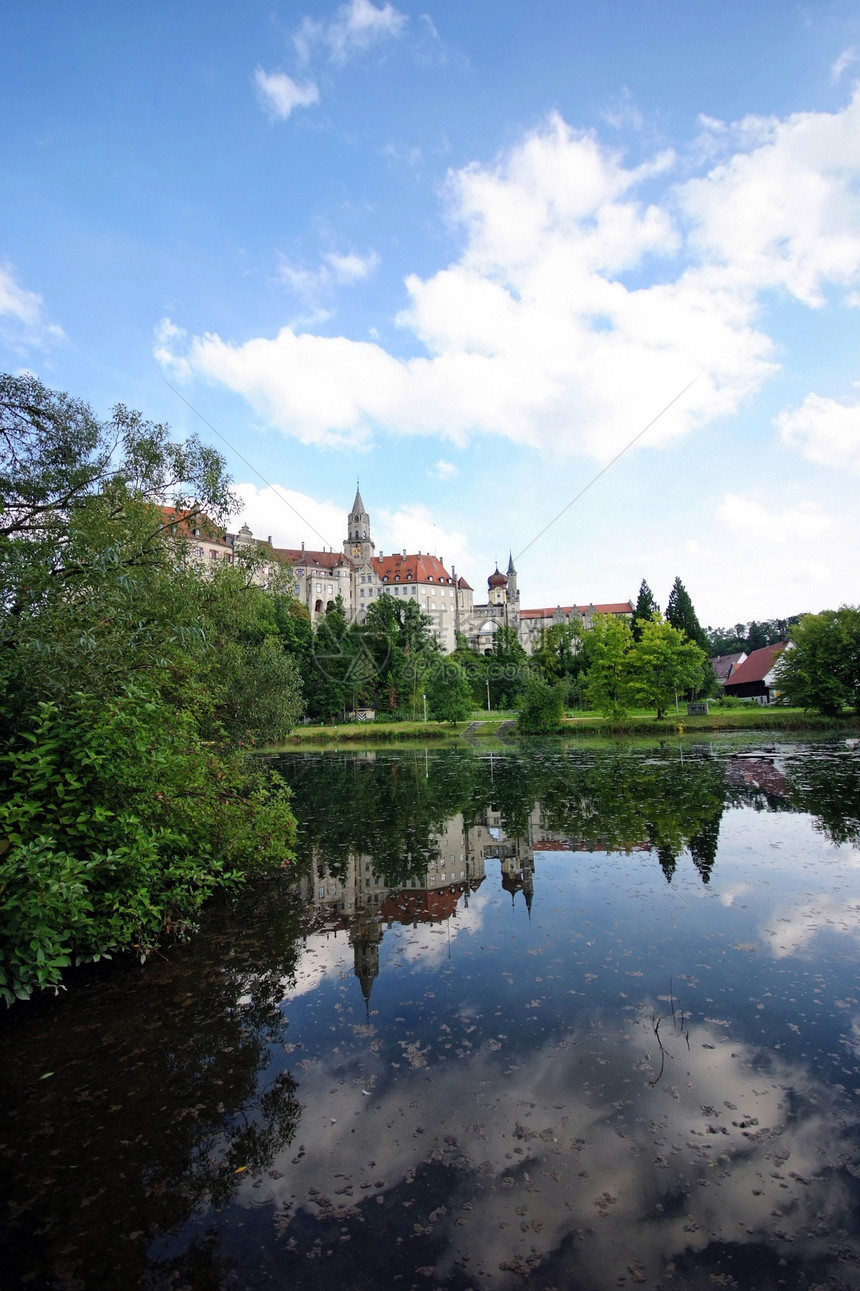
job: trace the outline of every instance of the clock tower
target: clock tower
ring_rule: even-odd
[[[348,529],[347,538],[344,544],[344,553],[354,565],[364,565],[369,563],[376,546],[370,538],[370,518],[364,506],[358,486],[352,508],[348,518]]]

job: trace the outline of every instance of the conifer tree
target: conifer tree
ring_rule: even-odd
[[[666,609],[666,621],[676,628],[686,633],[687,637],[701,647],[707,656],[708,652],[708,639],[699,622],[689,595],[678,575],[674,582]]]
[[[643,578],[640,588],[631,624],[631,628],[634,640],[637,641],[641,638],[642,624],[650,621],[654,613],[659,612],[659,607],[647,581]]]

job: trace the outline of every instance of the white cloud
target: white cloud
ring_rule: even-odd
[[[860,473],[860,402],[842,402],[810,393],[799,408],[783,411],[774,419],[781,439],[788,447],[795,449],[811,461]]]
[[[19,350],[41,346],[48,342],[62,339],[64,335],[62,328],[48,320],[41,295],[22,286],[16,279],[12,266],[8,262],[0,265],[0,336],[12,349]]]
[[[782,122],[752,118],[722,131],[736,151],[701,178],[672,186],[674,155],[665,151],[643,166],[629,167],[591,133],[574,130],[555,114],[490,165],[473,164],[449,175],[446,191],[447,212],[466,235],[460,258],[429,277],[406,277],[407,304],[396,319],[415,356],[397,357],[378,344],[281,330],[276,336],[236,344],[212,334],[193,338],[186,350],[189,369],[240,392],[272,423],[306,443],[338,444],[348,435],[366,440],[376,428],[398,435],[431,434],[462,444],[475,434],[499,435],[558,460],[582,452],[606,462],[699,373],[694,387],[648,432],[645,443],[654,447],[738,410],[775,370],[772,341],[758,322],[762,295],[777,286],[816,307],[830,288],[860,284],[860,92],[841,113],[801,113]],[[662,201],[645,201],[638,191],[664,182]]]
[[[315,83],[310,82],[300,85],[285,73],[279,72],[268,73],[258,66],[254,74],[254,80],[261,103],[273,119],[287,119],[295,108],[311,106],[319,102],[319,92]]]
[[[345,285],[351,284],[367,278],[379,264],[379,256],[374,250],[364,257],[355,253],[342,254],[332,253],[326,254],[324,258],[328,264],[336,282]]]
[[[380,256],[372,250],[363,256],[354,252],[341,253],[329,252],[323,255],[323,263],[314,269],[295,264],[283,256],[279,256],[278,279],[292,291],[308,300],[313,300],[328,293],[336,286],[349,286],[366,279],[371,275],[380,262]]]
[[[806,546],[829,532],[833,524],[832,518],[823,512],[819,504],[807,500],[781,509],[769,509],[756,493],[725,495],[717,509],[717,518],[736,537],[756,547],[785,548],[795,545]]]
[[[331,547],[339,551],[345,535],[346,513],[343,505],[327,501],[320,501],[301,492],[281,486],[260,487],[250,482],[242,482],[233,486],[241,502],[241,511],[231,523],[237,528],[246,522],[256,537],[263,538],[271,536],[275,547],[299,547],[303,541],[310,548]]]
[[[335,17],[329,22],[304,18],[294,38],[295,49],[304,63],[310,61],[315,47],[322,47],[333,62],[342,65],[356,55],[364,52],[380,40],[398,37],[404,31],[408,18],[387,2],[378,7],[369,0],[350,0],[337,10]]]
[[[679,190],[680,206],[692,224],[691,245],[706,261],[720,266],[722,279],[730,290],[761,292],[769,288],[781,288],[813,308],[824,304],[826,287],[860,282],[860,192],[856,183],[860,167],[860,90],[843,111],[835,113],[798,112],[785,120],[749,118],[740,125],[750,139],[759,141],[751,149],[738,152],[703,178],[690,181]]]
[[[842,51],[832,65],[831,70],[831,82],[835,84],[838,83],[846,69],[858,60],[858,54],[855,46],[851,46]]]
[[[474,566],[475,562],[469,548],[468,537],[464,532],[445,528],[435,523],[432,512],[423,503],[403,504],[393,511],[380,508],[373,516],[373,530],[378,553],[380,549],[386,552],[401,550],[412,552],[420,551],[438,555],[448,569],[455,565],[460,576]]]
[[[449,479],[459,475],[458,467],[453,463],[444,459],[440,459],[435,465],[433,469],[433,473],[442,479]]]

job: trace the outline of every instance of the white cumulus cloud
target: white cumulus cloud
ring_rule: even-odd
[[[311,106],[319,102],[319,92],[315,83],[309,81],[301,85],[283,72],[266,73],[262,67],[257,67],[254,74],[254,80],[261,103],[273,119],[287,119],[295,108]]]
[[[377,547],[385,552],[403,550],[410,552],[421,551],[437,555],[449,570],[453,564],[461,574],[474,567],[475,561],[469,549],[468,538],[464,532],[446,528],[434,521],[433,514],[423,503],[402,505],[393,511],[381,508],[372,515],[373,532]]]
[[[810,393],[799,408],[783,411],[774,419],[783,444],[798,451],[809,460],[826,465],[847,469],[860,473],[860,402],[842,402]]]
[[[714,167],[706,177],[688,182],[679,193],[683,212],[692,223],[690,244],[707,262],[720,266],[724,282],[731,291],[782,289],[811,307],[822,306],[828,285],[857,285],[860,272],[860,90],[842,111],[833,113],[813,112],[796,113],[784,120],[753,118],[741,123],[741,130],[756,144]]]
[[[739,409],[776,369],[772,342],[760,323],[761,300],[776,287],[817,308],[828,289],[857,290],[860,276],[860,92],[841,112],[797,114],[782,121],[749,120],[722,132],[734,152],[699,179],[675,184],[671,151],[633,168],[590,132],[575,130],[555,114],[490,164],[472,164],[450,174],[446,188],[447,213],[465,234],[459,258],[427,277],[406,276],[407,302],[396,318],[406,343],[396,357],[379,344],[282,328],[279,334],[238,343],[210,334],[194,337],[181,348],[190,373],[216,380],[244,396],[270,422],[305,443],[336,444],[350,436],[430,434],[461,444],[474,435],[498,435],[557,459],[584,452],[606,462],[693,379],[697,382],[648,433],[645,443],[654,447]],[[352,269],[329,260],[323,271],[348,276]]]
[[[233,490],[239,497],[242,509],[230,524],[237,529],[246,523],[256,537],[265,539],[271,536],[274,547],[299,547],[303,541],[308,548],[340,550],[345,536],[346,526],[346,513],[344,507],[327,500],[320,501],[302,492],[277,485],[259,486],[249,482],[234,484]]]

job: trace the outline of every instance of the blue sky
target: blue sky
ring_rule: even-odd
[[[677,573],[706,625],[858,603],[860,468],[860,13],[855,4],[566,2],[315,3],[103,4],[45,0],[0,12],[0,360],[108,410],[119,400],[223,449],[253,530],[281,542],[340,546],[357,476],[379,548],[434,550],[478,589],[513,550],[525,606],[634,598],[644,576],[663,605]],[[656,416],[653,426],[539,539],[536,535]],[[208,429],[166,380],[233,446]]]

